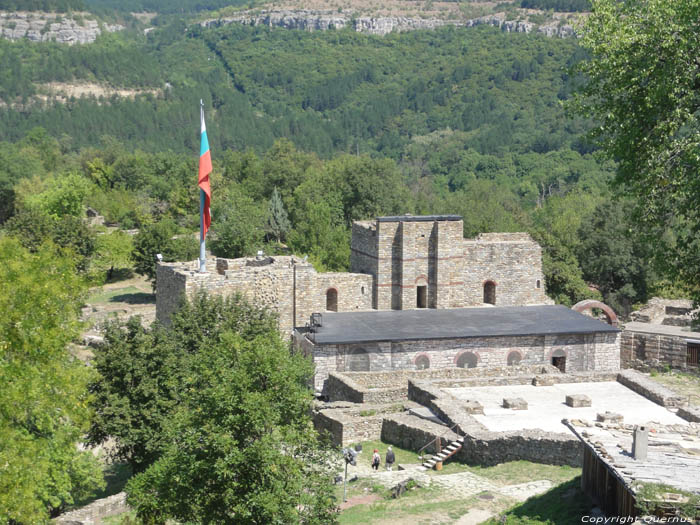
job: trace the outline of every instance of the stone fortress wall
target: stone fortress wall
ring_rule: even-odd
[[[480,305],[486,303],[498,306],[510,306],[536,304],[552,304],[544,292],[544,281],[541,264],[541,248],[527,233],[495,233],[481,234],[475,239],[463,239],[463,222],[460,216],[400,216],[379,218],[375,221],[358,221],[353,224],[351,251],[351,271],[375,276],[373,307],[380,310],[417,308],[455,308]],[[425,287],[425,302],[420,306],[419,287]],[[492,293],[488,297],[484,288],[492,285]]]
[[[242,294],[259,306],[269,308],[279,314],[279,326],[282,334],[290,334],[295,326],[302,326],[307,323],[312,313],[325,310],[328,290],[335,290],[337,294],[337,308],[342,311],[371,310],[372,277],[364,274],[340,273],[317,273],[311,264],[294,256],[276,256],[272,257],[229,259],[218,258],[207,262],[207,273],[197,273],[198,261],[186,263],[159,263],[157,269],[156,315],[158,320],[167,324],[183,297],[190,297],[200,289],[212,294],[230,295],[236,293]]]
[[[408,215],[355,222],[352,227],[351,272],[318,273],[309,262],[295,256],[269,256],[232,259],[214,259],[207,262],[207,273],[199,274],[197,261],[185,263],[159,263],[157,269],[157,320],[167,323],[183,298],[201,289],[213,294],[241,293],[259,305],[278,312],[280,329],[284,335],[308,323],[312,313],[330,310],[342,312],[377,309],[448,308],[482,305],[485,298],[485,285],[493,286],[489,300],[496,306],[551,304],[544,291],[540,246],[525,233],[505,234],[483,234],[475,239],[463,239],[463,222],[460,216],[412,216]],[[424,303],[419,305],[419,293],[424,293]]]

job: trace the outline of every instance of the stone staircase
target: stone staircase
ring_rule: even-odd
[[[427,470],[435,467],[438,462],[444,462],[452,456],[462,448],[463,444],[464,437],[459,437],[459,438],[451,442],[447,447],[443,448],[441,452],[435,455],[430,456],[427,460],[423,462],[422,466]]]

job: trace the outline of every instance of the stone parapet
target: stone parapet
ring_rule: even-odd
[[[368,310],[372,308],[372,295],[373,279],[372,275],[349,273],[319,273],[306,261],[293,256],[276,256],[270,257],[232,259],[215,258],[207,261],[207,273],[197,273],[197,261],[186,263],[158,263],[157,271],[156,314],[158,320],[166,324],[184,297],[190,297],[198,291],[203,290],[210,294],[229,295],[240,293],[258,306],[271,309],[279,316],[279,328],[283,335],[290,335],[295,327],[306,325],[312,313],[325,311],[328,305],[327,294],[333,289],[336,298],[334,306],[338,311]]]
[[[451,431],[443,425],[437,424],[422,418],[406,414],[396,414],[385,417],[382,424],[381,437],[382,441],[406,449],[416,451],[427,445],[425,452],[431,454],[436,453],[435,440],[439,437],[443,440],[443,444],[453,441],[459,437],[455,432]]]
[[[618,375],[617,379],[620,383],[650,400],[662,406],[669,408],[681,407],[686,404],[686,398],[679,396],[674,392],[664,386],[657,383],[640,373],[634,370],[623,370]]]
[[[678,408],[677,415],[683,419],[692,423],[700,423],[700,407],[690,406]]]
[[[120,493],[104,498],[95,501],[81,508],[71,511],[65,513],[52,520],[53,523],[63,525],[91,525],[99,523],[105,518],[126,512],[130,510],[126,502],[126,492],[120,492]]]
[[[322,434],[327,433],[335,445],[345,446],[367,441],[379,440],[381,437],[383,422],[385,418],[394,416],[410,408],[416,407],[415,403],[377,404],[330,403],[326,405],[332,408],[326,408],[319,406],[313,411],[313,422],[317,431]]]

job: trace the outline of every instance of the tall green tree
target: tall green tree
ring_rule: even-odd
[[[579,65],[587,80],[575,107],[584,114],[595,118],[600,125],[594,129],[594,135],[602,149],[618,163],[617,181],[622,191],[636,199],[638,216],[653,233],[667,267],[676,278],[681,278],[697,289],[700,299],[700,271],[696,262],[700,256],[700,189],[698,174],[700,169],[700,61],[697,56],[700,45],[700,3],[696,0],[632,0],[621,2],[614,0],[593,0],[593,16],[584,23],[582,43],[592,57]],[[673,243],[661,243],[665,229],[674,229]]]
[[[239,296],[213,298],[202,293],[181,305],[168,328],[158,325],[146,331],[137,319],[110,325],[106,345],[97,350],[96,364],[100,377],[93,385],[97,415],[91,435],[97,443],[113,435],[120,453],[141,471],[127,485],[128,500],[145,522],[163,522],[168,519],[191,523],[296,523],[323,524],[336,522],[336,503],[330,478],[333,461],[311,425],[309,411],[313,396],[308,385],[314,367],[308,359],[290,351],[289,345],[279,337],[275,316],[251,305]]]
[[[177,236],[179,229],[171,219],[165,219],[157,223],[148,225],[141,229],[134,239],[134,246],[131,256],[137,273],[147,276],[155,289],[156,283],[156,255],[161,254],[164,262],[187,261],[195,259],[198,254],[198,243],[193,235]]]
[[[631,312],[633,304],[647,301],[647,291],[651,280],[650,255],[650,246],[643,241],[631,219],[632,204],[628,199],[617,202],[606,202],[601,205],[582,223],[578,233],[580,244],[576,249],[585,280],[596,285],[603,295],[604,301],[608,304],[620,315],[626,316]]]
[[[143,471],[159,457],[165,445],[165,421],[178,403],[183,371],[182,350],[175,345],[161,325],[149,331],[142,326],[140,317],[134,316],[126,322],[114,321],[107,323],[104,331],[105,343],[95,351],[94,367],[99,374],[90,386],[93,397],[94,414],[88,436],[89,442],[95,445],[103,443],[110,438],[115,438],[114,459],[128,462],[135,473]]]
[[[278,243],[283,240],[291,229],[291,225],[285,208],[277,188],[274,188],[268,207],[268,215],[267,224],[268,230],[274,237]]]
[[[211,252],[219,257],[234,258],[252,255],[263,247],[266,223],[266,211],[263,203],[258,203],[241,191],[237,186],[228,190],[225,194],[218,197],[213,206],[212,237],[210,244]]]
[[[79,332],[78,311],[85,285],[76,274],[72,260],[58,255],[53,247],[43,246],[32,254],[12,238],[0,237],[0,317],[0,458],[0,523],[44,523],[51,514],[104,485],[100,469],[91,452],[79,450],[77,446],[87,428],[89,415],[87,385],[90,376],[88,368],[68,353],[68,344]]]

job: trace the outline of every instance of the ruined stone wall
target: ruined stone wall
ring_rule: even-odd
[[[52,520],[52,523],[66,525],[92,525],[97,523],[101,523],[104,518],[127,512],[130,510],[126,502],[126,492],[120,492],[120,493],[104,498],[95,501],[83,507],[65,513]]]
[[[562,433],[555,433],[538,430],[525,430],[517,432],[493,432],[485,431],[469,433],[465,437],[463,447],[454,455],[457,460],[473,465],[491,466],[506,462],[521,460],[554,465],[567,465],[575,467],[582,467],[582,443],[575,436]]]
[[[666,387],[658,383],[638,372],[634,370],[621,370],[617,379],[621,384],[661,406],[675,408],[684,406],[687,402],[687,398],[680,396]]]
[[[373,276],[364,274],[335,272],[331,273],[317,273],[313,268],[297,267],[295,275],[295,293],[296,303],[295,326],[302,326],[308,322],[312,313],[326,311],[327,292],[333,288],[337,293],[337,312],[345,312],[372,309],[372,296]]]
[[[313,414],[313,420],[316,430],[322,433],[327,431],[332,438],[334,444],[344,446],[355,444],[366,441],[372,441],[381,439],[383,420],[387,417],[392,417],[405,410],[407,406],[403,404],[370,404],[354,405],[350,403],[331,403],[317,407]]]
[[[186,293],[187,277],[183,272],[179,272],[175,266],[167,264],[158,264],[156,268],[156,280],[157,284],[156,303],[156,319],[162,323],[168,324],[172,315],[179,306],[180,302],[185,298]]]
[[[621,354],[622,366],[626,367],[651,366],[662,366],[667,365],[673,368],[682,369],[687,368],[687,344],[685,339],[679,336],[623,331],[621,338]]]
[[[488,233],[479,235],[476,239],[463,241],[464,260],[460,279],[464,284],[460,293],[453,298],[452,305],[457,306],[478,305],[484,303],[484,285],[488,280],[496,284],[495,306],[509,306],[551,303],[544,293],[544,279],[541,262],[541,247],[525,233],[503,234]]]
[[[229,259],[212,259],[207,262],[207,274],[197,273],[197,262],[183,263],[159,263],[157,269],[156,313],[159,320],[167,323],[183,295],[190,297],[198,290],[204,290],[211,294],[227,295],[241,293],[258,306],[268,308],[278,313],[280,330],[285,337],[297,326],[305,326],[312,313],[326,311],[326,292],[333,287],[338,293],[338,311],[369,310],[372,306],[371,294],[373,279],[371,275],[348,273],[317,273],[310,264],[291,256],[276,257]]]
[[[425,453],[432,454],[437,452],[434,442],[436,438],[440,437],[444,439],[443,443],[456,440],[459,436],[444,426],[418,417],[406,414],[396,414],[384,418],[381,433],[381,440],[407,450],[419,451],[425,444],[432,443],[425,448]]]

